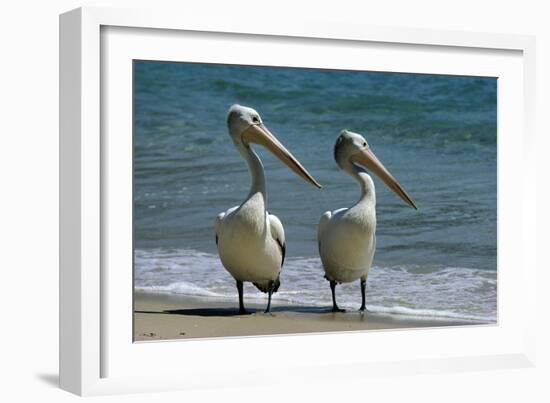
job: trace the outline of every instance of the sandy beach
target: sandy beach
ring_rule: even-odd
[[[323,308],[274,304],[271,315],[262,313],[265,306],[247,303],[248,315],[238,315],[237,304],[224,301],[206,300],[197,298],[164,294],[135,293],[134,310],[134,341],[143,341],[258,335],[289,334],[318,332],[372,330],[469,325],[476,324],[471,322],[437,319],[419,319],[369,313],[360,314],[357,310],[343,313],[331,313],[329,307]]]

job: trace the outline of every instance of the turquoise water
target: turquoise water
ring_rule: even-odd
[[[270,129],[324,187],[320,192],[292,173],[267,151],[257,149],[264,163],[268,185],[269,212],[277,214],[285,226],[288,262],[283,270],[281,289],[276,298],[292,302],[323,305],[330,302],[330,293],[317,256],[316,226],[323,211],[349,206],[359,197],[358,184],[336,167],[331,151],[339,130],[345,128],[363,134],[380,160],[400,182],[418,205],[419,211],[411,210],[375,177],[377,196],[377,251],[368,284],[367,306],[371,309],[413,315],[472,318],[496,320],[496,78],[487,78],[364,72],[152,62],[134,62],[134,199],[135,287],[142,290],[190,294],[211,298],[235,298],[234,282],[217,259],[213,228],[215,215],[241,202],[248,192],[249,174],[230,140],[225,123],[227,109],[235,102],[255,108]],[[355,307],[360,301],[357,285],[344,285],[338,295],[344,306]],[[250,287],[244,290],[250,298],[264,298]]]

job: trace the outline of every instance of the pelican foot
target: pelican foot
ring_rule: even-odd
[[[358,311],[359,312],[362,314],[373,313],[370,310],[365,307],[361,307]]]
[[[246,315],[250,313],[245,309],[239,309],[239,315]]]
[[[346,310],[338,307],[336,306],[334,306],[331,311],[334,313],[341,312],[346,312]]]

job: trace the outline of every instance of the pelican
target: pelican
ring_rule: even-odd
[[[410,206],[417,210],[416,205],[402,187],[377,158],[370,148],[366,140],[359,134],[344,130],[339,135],[334,147],[334,157],[339,167],[359,182],[361,189],[361,195],[358,201],[350,208],[343,208],[332,211],[326,211],[321,217],[318,228],[318,243],[319,251],[326,278],[330,283],[333,305],[332,312],[342,312],[336,302],[335,289],[337,284],[352,282],[360,279],[362,301],[360,312],[365,311],[365,292],[368,273],[372,263],[376,244],[375,232],[376,228],[376,204],[375,187],[371,177],[364,168],[375,174],[393,191]]]
[[[277,291],[280,285],[279,275],[284,261],[286,248],[284,231],[281,221],[274,215],[268,213],[266,209],[267,203],[266,184],[262,162],[250,145],[254,143],[265,147],[293,171],[308,182],[321,189],[321,186],[263,124],[260,115],[253,108],[233,104],[228,111],[227,123],[230,136],[241,157],[247,164],[251,179],[250,191],[243,202],[218,215],[215,224],[216,243],[221,261],[224,267],[235,279],[239,297],[239,314],[246,313],[243,301],[243,282],[251,282],[261,291],[268,294],[268,301],[265,313],[270,312],[272,294]]]

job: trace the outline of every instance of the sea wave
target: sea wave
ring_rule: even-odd
[[[385,265],[377,264],[370,269],[367,287],[367,309],[375,313],[410,317],[438,319],[455,319],[477,322],[495,322],[497,311],[497,283],[495,271],[461,267],[418,265]],[[213,300],[236,300],[235,280],[224,269],[217,255],[186,249],[139,249],[135,251],[135,291],[177,294]],[[328,284],[324,278],[320,260],[315,257],[288,258],[281,274],[281,289],[274,296],[274,303],[316,307],[331,306],[331,296]],[[338,304],[347,309],[358,309],[360,302],[360,288],[358,282],[337,286]],[[267,297],[249,284],[245,284],[245,297],[247,301],[263,302]]]

